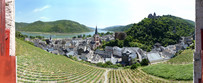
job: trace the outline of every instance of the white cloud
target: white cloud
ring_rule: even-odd
[[[50,5],[47,5],[43,6],[44,7],[34,9],[33,12],[38,12],[42,11],[51,7]]]
[[[43,16],[39,18],[44,21],[50,20],[50,18]]]

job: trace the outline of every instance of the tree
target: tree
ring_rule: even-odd
[[[83,35],[78,35],[78,38],[81,38],[82,36]]]
[[[30,39],[34,39],[35,37],[34,36],[30,36]]]
[[[85,36],[87,35],[83,34],[83,38],[85,38]]]
[[[75,36],[71,38],[76,38],[76,36]]]
[[[36,36],[36,38],[41,39],[45,38],[43,37],[45,36]]]
[[[101,35],[102,36],[105,34],[102,32]]]
[[[124,41],[123,45],[126,47],[130,47],[130,44],[129,43],[133,41],[133,37],[131,36],[127,36],[125,40]]]
[[[87,34],[87,37],[91,37],[90,33],[88,36]]]
[[[145,66],[149,64],[149,60],[147,59],[143,59],[140,64],[143,66]]]

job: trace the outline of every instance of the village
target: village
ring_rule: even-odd
[[[109,61],[114,64],[121,63],[119,64],[126,65],[130,65],[136,62],[140,62],[144,59],[147,59],[151,64],[159,62],[166,61],[174,57],[176,53],[187,48],[189,46],[193,44],[192,39],[193,41],[193,36],[186,37],[182,37],[182,38],[178,44],[172,45],[168,45],[167,47],[161,46],[161,44],[160,43],[156,43],[153,47],[153,49],[149,52],[144,51],[141,49],[137,47],[126,47],[120,48],[116,46],[112,47],[108,46],[106,46],[104,50],[96,49],[102,44],[102,40],[107,42],[111,40],[119,39],[121,40],[125,39],[126,35],[124,32],[115,32],[114,34],[110,35],[104,35],[100,37],[99,33],[98,35],[97,27],[96,27],[94,36],[93,37],[81,38],[77,38],[57,39],[52,39],[51,37],[48,39],[43,40],[45,41],[38,39],[34,39],[26,38],[25,41],[29,41],[33,43],[34,43],[35,46],[40,48],[51,53],[58,55],[64,55],[68,57],[75,57],[79,60],[82,60],[87,61],[93,63],[104,63],[108,61]]]

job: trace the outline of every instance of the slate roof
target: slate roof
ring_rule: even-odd
[[[71,56],[75,56],[77,54],[73,51],[69,51],[71,52],[66,53],[66,56],[73,55]]]
[[[113,47],[113,55],[115,55],[119,57],[122,57],[122,48],[117,47]]]
[[[148,59],[150,63],[157,62],[164,60],[158,52],[148,52],[147,55]]]

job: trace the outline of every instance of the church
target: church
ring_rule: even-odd
[[[95,34],[93,36],[93,40],[91,41],[92,47],[91,45],[91,49],[95,49],[101,45],[101,41],[99,33],[98,35],[98,30],[96,25]]]

